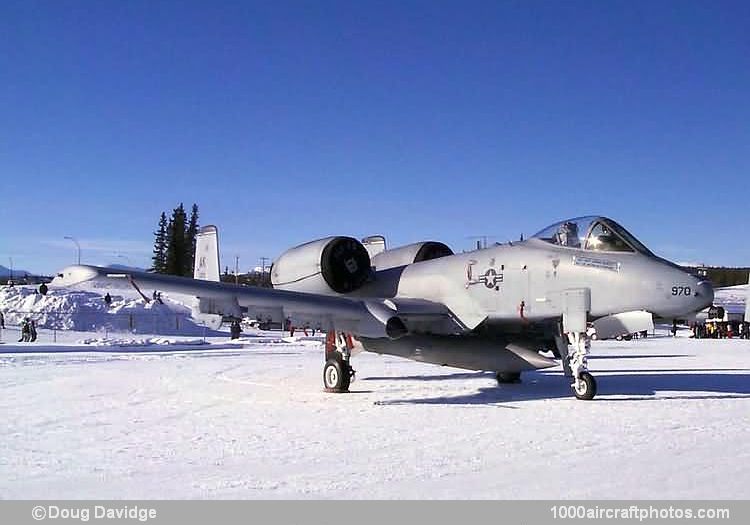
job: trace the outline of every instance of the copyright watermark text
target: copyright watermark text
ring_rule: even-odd
[[[32,518],[37,521],[50,520],[70,520],[84,522],[88,522],[92,520],[130,520],[140,522],[147,522],[148,520],[155,519],[157,515],[156,509],[138,506],[108,506],[102,505],[80,506],[36,505],[31,512]]]
[[[579,520],[583,519],[602,520],[633,520],[644,521],[677,519],[726,520],[730,519],[729,508],[700,508],[667,506],[663,507],[650,505],[646,506],[631,505],[626,507],[589,505],[556,505],[549,508],[554,519],[568,519]]]

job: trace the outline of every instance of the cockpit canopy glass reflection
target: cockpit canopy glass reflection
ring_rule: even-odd
[[[614,221],[605,217],[595,216],[587,216],[561,221],[537,233],[532,237],[557,245],[593,251],[616,252],[637,252],[647,255],[654,254],[624,228]]]

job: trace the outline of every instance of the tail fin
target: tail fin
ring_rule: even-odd
[[[220,281],[219,253],[218,246],[218,228],[212,225],[201,228],[196,235],[196,243],[194,263],[194,278],[197,279],[218,282]]]
[[[373,235],[363,238],[361,241],[368,253],[371,259],[380,253],[386,250],[386,240],[384,236],[380,235]]]

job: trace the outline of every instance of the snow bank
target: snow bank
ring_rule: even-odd
[[[83,344],[101,347],[133,347],[156,346],[173,345],[177,344],[181,346],[188,345],[201,345],[208,344],[204,339],[173,339],[162,337],[158,337],[142,338],[138,339],[134,338],[106,338],[89,338],[80,340],[78,344]]]
[[[203,335],[207,328],[191,317],[192,312],[190,307],[167,297],[163,298],[163,303],[145,301],[142,297],[123,295],[112,295],[112,303],[108,306],[105,302],[102,294],[96,291],[52,289],[45,295],[40,295],[34,287],[17,286],[11,288],[5,287],[0,290],[0,310],[5,314],[6,324],[19,325],[24,317],[32,318],[39,328],[65,330],[125,333],[142,333],[172,335]]]

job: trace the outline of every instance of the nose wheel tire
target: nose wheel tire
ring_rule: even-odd
[[[323,372],[323,380],[325,391],[332,393],[339,393],[348,392],[351,380],[352,373],[351,368],[348,363],[340,359],[329,359],[325,364]]]
[[[582,372],[579,377],[571,386],[574,394],[577,399],[584,400],[589,400],[593,399],[597,391],[597,384],[595,378],[588,372]]]

